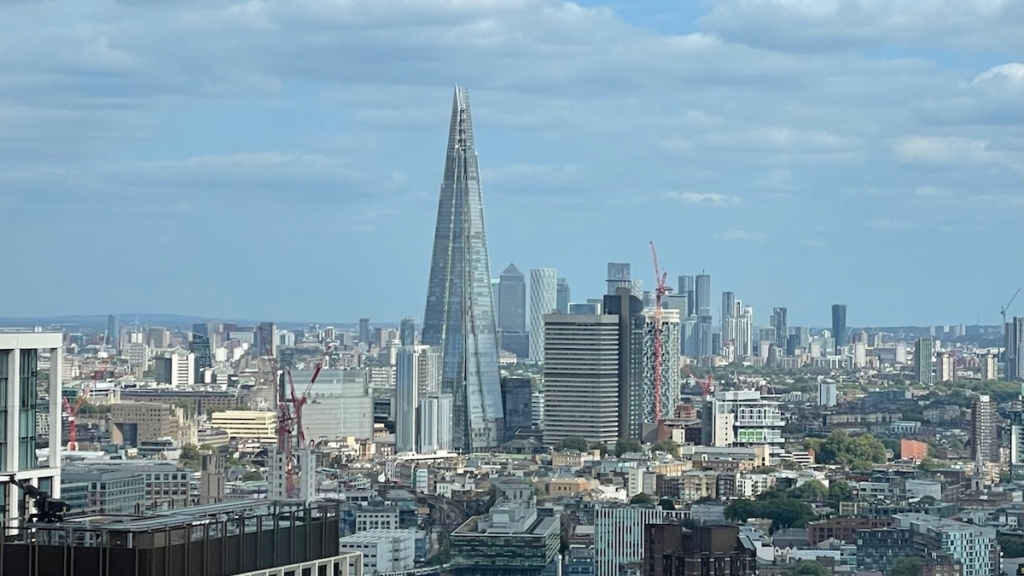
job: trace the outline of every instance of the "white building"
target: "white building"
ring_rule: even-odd
[[[413,346],[405,346],[398,350],[396,371],[395,412],[395,453],[416,451],[417,446],[417,412],[419,407],[418,372],[418,354]]]
[[[1001,573],[1000,560],[995,547],[997,534],[995,527],[983,527],[920,513],[895,514],[893,528],[909,530],[915,534],[915,541],[919,537],[940,550],[962,565],[962,576],[989,576]]]
[[[736,333],[735,356],[743,358],[753,356],[754,349],[753,346],[754,341],[753,336],[753,308],[748,306],[743,309],[743,313],[736,318]],[[737,305],[740,306],[741,302],[737,301]]]
[[[303,420],[308,430],[307,434],[310,440],[325,439],[331,440],[349,437],[360,439],[368,439],[373,437],[373,398],[366,371],[361,369],[322,369],[310,392],[310,397],[303,409]],[[292,370],[292,377],[298,390],[305,389],[312,375],[312,370]]]
[[[544,347],[544,316],[557,311],[557,270],[552,268],[530,269],[530,293],[529,358],[530,362],[539,363],[543,361]]]
[[[169,382],[172,387],[178,387],[182,388],[194,385],[195,371],[195,356],[193,353],[180,348],[169,351],[165,353],[164,358],[169,360]]]
[[[777,401],[767,399],[762,397],[758,390],[750,391],[720,391],[715,393],[704,412],[702,427],[702,443],[707,446],[727,447],[732,446],[750,446],[762,444],[783,444],[782,429],[785,424]]]
[[[59,445],[61,440],[62,356],[63,334],[51,332],[0,332],[0,414],[7,415],[0,423],[0,502],[5,513],[0,521],[15,527],[19,522],[20,507],[16,503],[22,501],[24,494],[9,478],[25,481],[55,497],[60,497],[60,450],[51,448]],[[44,411],[48,414],[50,446],[45,464],[42,468],[37,462],[36,445],[39,433],[36,429],[38,404],[38,372],[47,356],[49,360],[47,388],[48,403]]]
[[[419,419],[420,423],[418,452],[422,454],[429,454],[441,451],[452,451],[452,431],[453,427],[452,414],[453,399],[451,394],[437,393],[428,395],[419,402]]]
[[[410,570],[414,567],[415,545],[417,534],[415,530],[398,530],[378,529],[361,532],[341,538],[339,542],[341,551],[353,551],[362,553],[363,567],[363,575],[368,576]]]
[[[140,341],[141,342],[131,342],[125,346],[125,352],[129,365],[133,369],[146,369],[148,365],[150,353],[150,349],[148,345]]]
[[[865,342],[855,342],[852,346],[853,365],[857,368],[861,368],[867,365],[867,350]]]
[[[661,388],[660,415],[655,415],[654,388],[654,371],[655,311],[647,308],[644,312],[646,320],[644,339],[644,372],[643,399],[644,405],[643,423],[654,423],[674,416],[675,409],[680,399],[681,387],[680,359],[681,335],[680,312],[673,309],[662,309],[661,314]]]
[[[823,379],[818,381],[818,406],[833,407],[837,405],[838,400],[837,383]]]
[[[634,505],[627,506],[617,505],[600,505],[595,508],[594,533],[595,562],[596,574],[615,576],[632,567],[640,566],[643,559],[645,525],[661,523],[668,518],[682,518],[687,513],[680,511],[666,511],[658,507]]]

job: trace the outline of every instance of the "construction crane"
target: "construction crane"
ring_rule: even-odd
[[[1005,330],[1006,320],[1006,314],[1012,304],[1021,291],[1021,289],[1018,289],[1011,298],[1007,304],[1001,307],[1002,325]]]
[[[702,383],[703,393],[705,397],[710,396],[714,389],[714,384],[713,377],[710,372]]]
[[[661,407],[662,360],[662,328],[661,315],[662,299],[670,290],[667,284],[667,273],[660,269],[654,242],[650,241],[650,245],[656,282],[655,297],[654,330],[653,346],[654,358],[654,422],[660,422],[662,418]]]
[[[63,407],[67,414],[68,421],[69,441],[66,448],[70,451],[78,451],[77,434],[77,426],[76,422],[78,413],[88,398],[89,393],[97,381],[93,379],[86,387],[82,389],[81,393],[77,398],[74,404],[71,404],[67,398],[62,398]]]

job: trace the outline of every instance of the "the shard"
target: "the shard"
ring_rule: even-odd
[[[498,446],[504,432],[494,306],[492,295],[478,160],[474,145],[468,91],[458,85],[455,90],[443,180],[441,187],[423,329],[423,343],[440,348],[442,355],[442,392],[451,394],[453,399],[453,448],[463,452],[487,450]]]

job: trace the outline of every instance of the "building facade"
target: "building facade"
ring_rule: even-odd
[[[567,278],[557,278],[557,290],[556,307],[558,312],[564,314],[569,314],[569,305],[571,301],[571,290]]]
[[[831,309],[832,331],[832,337],[834,341],[834,353],[839,354],[842,346],[846,343],[847,327],[846,321],[847,315],[847,309],[846,305],[840,304],[834,304]]]
[[[525,334],[527,330],[526,318],[527,308],[527,298],[525,276],[514,264],[509,264],[500,275],[498,286],[498,327],[504,335],[511,334]]]
[[[933,362],[934,346],[934,339],[930,337],[917,338],[915,345],[914,366],[915,377],[919,383],[929,385],[934,384]]]
[[[596,574],[617,576],[622,573],[637,572],[641,569],[644,556],[644,537],[646,525],[659,524],[671,518],[682,518],[683,512],[677,511],[666,511],[660,507],[645,505],[598,505],[594,511],[594,541]]]
[[[738,526],[699,526],[689,530],[677,523],[649,524],[645,526],[643,576],[706,576],[710,574],[717,576],[755,576],[757,572],[757,550],[751,541],[740,538]]]
[[[503,435],[496,324],[490,277],[478,159],[475,149],[468,91],[459,85],[454,95],[444,174],[440,194],[422,338],[423,344],[439,347],[442,352],[442,391],[453,397],[453,439],[456,449],[468,452],[496,447]]]
[[[544,316],[557,312],[557,271],[552,268],[530,269],[530,293],[529,358],[531,362],[538,363],[543,362],[544,344]]]
[[[785,424],[778,402],[763,398],[758,390],[750,391],[722,391],[716,392],[703,411],[702,434],[702,442],[705,446],[728,447],[734,446],[779,445],[783,444],[782,429]]]
[[[973,459],[977,465],[983,466],[989,462],[999,462],[999,440],[998,435],[1000,419],[998,413],[997,405],[989,395],[979,395],[973,400],[971,410],[971,445]]]

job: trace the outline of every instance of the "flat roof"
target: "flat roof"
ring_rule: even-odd
[[[58,332],[0,331],[0,349],[6,350],[19,349],[43,349],[62,348],[63,344],[63,333]]]

